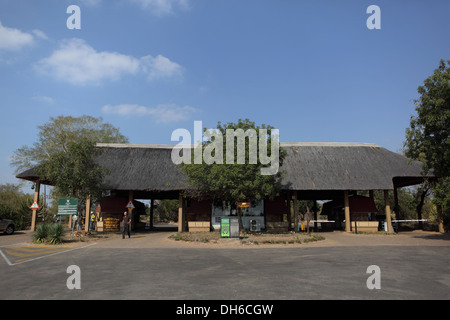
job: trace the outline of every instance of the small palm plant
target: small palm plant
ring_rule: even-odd
[[[42,243],[46,241],[49,231],[49,226],[46,224],[41,224],[37,226],[36,231],[33,237],[33,242],[38,243]]]
[[[47,237],[50,244],[58,244],[62,243],[62,238],[64,231],[64,230],[61,224],[55,223],[49,226],[48,236]]]
[[[64,229],[62,225],[57,223],[53,223],[55,224],[42,224],[38,225],[38,226],[35,233],[33,237],[33,242],[38,243],[43,243],[47,242],[51,244],[59,244],[63,242],[62,237],[64,233]]]

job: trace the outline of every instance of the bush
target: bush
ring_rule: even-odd
[[[62,243],[62,238],[64,231],[63,227],[61,224],[55,223],[50,225],[49,224],[48,237],[47,235],[48,241],[52,244],[58,244]]]
[[[42,243],[47,242],[51,244],[58,244],[62,243],[62,237],[64,233],[64,230],[62,225],[58,223],[53,223],[55,224],[42,224],[38,225],[35,233],[33,237],[33,242],[38,243]]]
[[[45,224],[41,224],[37,226],[35,234],[33,236],[33,242],[37,243],[41,243],[45,242],[48,236],[49,230],[49,225]]]

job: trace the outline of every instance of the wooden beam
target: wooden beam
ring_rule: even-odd
[[[31,231],[35,231],[36,229],[36,223],[37,209],[33,209],[32,212],[31,227]],[[38,180],[35,185],[35,189],[33,201],[39,202],[40,188],[40,183]]]
[[[128,215],[129,215],[131,219],[131,223],[129,225],[130,231],[133,230],[134,230],[134,224],[135,222],[133,218],[132,211],[133,210],[132,208],[128,208]],[[133,201],[134,193],[134,191],[133,190],[129,190],[128,202],[131,201]]]
[[[291,201],[292,195],[290,191],[288,189],[287,194],[287,213],[288,227],[288,231],[291,230],[292,224],[291,207]]]
[[[86,199],[85,217],[85,232],[87,233],[89,232],[90,220],[90,213],[91,201],[91,197],[89,194]]]
[[[348,190],[345,190],[344,193],[344,202],[345,220],[345,231],[347,232],[351,232],[350,212],[349,203]]]
[[[385,209],[386,221],[388,229],[388,233],[393,233],[392,223],[391,216],[391,212],[389,200],[389,192],[388,190],[384,190]]]
[[[298,211],[298,202],[297,204],[298,197],[297,190],[294,190],[294,197],[293,201],[294,219],[294,230],[297,231],[298,231],[297,229],[299,216]]]
[[[182,232],[186,231],[185,222],[185,206],[184,204],[185,200],[181,192],[179,194],[179,198],[178,217],[178,232]]]

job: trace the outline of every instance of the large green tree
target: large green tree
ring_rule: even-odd
[[[187,174],[188,181],[194,188],[188,192],[191,196],[199,198],[208,198],[223,202],[231,208],[235,208],[237,202],[242,202],[275,197],[279,192],[282,173],[279,169],[285,157],[285,152],[279,145],[279,137],[274,135],[275,128],[269,125],[258,126],[248,119],[239,119],[237,123],[230,122],[225,124],[218,123],[216,130],[204,130],[204,135],[207,139],[201,145],[203,157],[201,163],[182,164],[181,170]],[[270,167],[276,169],[263,175],[263,171],[269,167],[265,155],[270,155],[272,161]],[[242,231],[241,211],[238,210],[240,227]],[[256,142],[259,150],[254,149]],[[195,149],[192,154],[195,159]],[[212,158],[215,162],[208,161]]]
[[[15,151],[11,161],[12,166],[16,168],[16,173],[35,167],[45,161],[50,159],[59,152],[67,152],[70,144],[82,141],[88,141],[93,144],[98,143],[128,143],[128,138],[121,134],[119,129],[108,123],[104,123],[101,117],[97,118],[90,116],[84,115],[79,117],[65,116],[51,117],[50,121],[38,127],[38,139],[30,146],[23,146]]]
[[[447,226],[450,221],[450,60],[446,62],[442,59],[439,65],[432,75],[425,80],[423,86],[418,86],[419,99],[415,100],[417,116],[412,116],[410,120],[410,127],[406,129],[405,153],[408,157],[422,161],[424,164],[424,171],[427,172],[433,170],[434,174],[439,177],[439,181],[433,186],[434,201],[438,208],[443,214],[440,218]]]
[[[30,226],[31,220],[30,211],[29,207],[32,202],[33,198],[31,195],[23,193],[20,185],[10,184],[0,185],[0,217],[7,219],[12,219],[14,222],[16,230],[22,230],[26,229]]]
[[[63,116],[51,118],[49,122],[39,127],[38,140],[31,146],[24,146],[16,150],[12,160],[12,165],[16,167],[18,171],[33,168],[39,176],[48,181],[53,185],[60,196],[67,196],[79,198],[80,208],[87,195],[100,196],[102,179],[105,173],[95,162],[95,156],[99,155],[99,150],[95,148],[95,143],[127,143],[128,139],[120,133],[119,129],[108,123],[104,123],[102,118],[95,118],[87,115],[79,117]]]

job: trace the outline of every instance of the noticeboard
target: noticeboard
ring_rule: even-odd
[[[251,206],[251,202],[238,202],[237,205],[238,208],[250,208]]]
[[[76,198],[64,198],[58,200],[58,215],[76,215],[78,211],[78,199]]]
[[[220,227],[221,236],[222,238],[226,238],[230,237],[230,219],[228,218],[221,218],[221,229]]]

